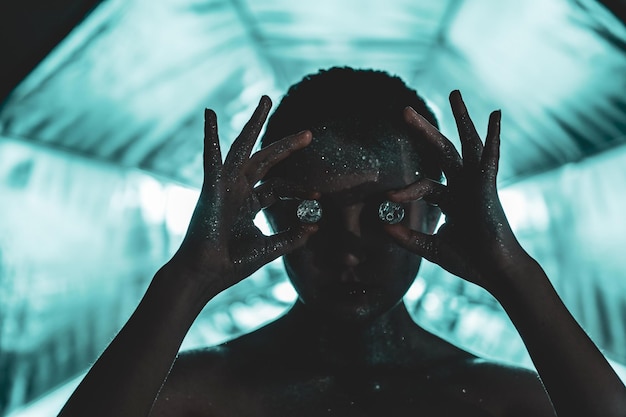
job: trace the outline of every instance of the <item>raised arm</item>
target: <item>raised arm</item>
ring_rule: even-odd
[[[539,264],[520,246],[509,225],[499,200],[496,188],[496,177],[498,169],[500,137],[500,112],[493,112],[490,117],[487,136],[484,145],[476,131],[459,92],[451,92],[450,101],[462,144],[462,156],[458,152],[453,144],[425,119],[410,108],[405,109],[405,120],[421,140],[425,140],[438,150],[446,181],[446,186],[426,178],[388,196],[392,201],[403,202],[422,198],[439,206],[447,219],[435,235],[422,234],[399,225],[387,225],[387,230],[399,244],[439,265],[455,275],[482,286],[498,299],[517,328],[538,371],[548,394],[559,417],[598,416],[626,416],[626,389],[605,358],[567,310]]]
[[[75,416],[139,417],[148,415],[156,397],[166,378],[186,333],[201,310],[214,296],[243,279],[266,263],[303,244],[311,233],[315,231],[315,226],[304,226],[296,230],[289,230],[270,237],[264,235],[252,224],[255,213],[282,197],[310,197],[286,183],[270,181],[258,186],[258,182],[272,166],[295,151],[308,145],[311,140],[311,132],[304,132],[284,139],[252,155],[251,151],[271,106],[269,98],[263,97],[252,117],[234,142],[223,163],[219,145],[215,112],[209,110],[205,111],[204,180],[201,192],[186,235],[181,246],[172,259],[157,272],[142,300],[130,319],[91,369],[60,413],[62,417]]]

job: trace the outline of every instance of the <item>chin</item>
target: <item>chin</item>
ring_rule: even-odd
[[[304,305],[318,316],[321,320],[326,321],[332,324],[355,325],[366,325],[371,323],[388,312],[401,301],[401,297],[399,300],[383,300],[377,299],[376,295],[363,294],[342,297],[342,299],[329,299],[325,298],[312,301],[306,299],[301,296],[300,299]]]

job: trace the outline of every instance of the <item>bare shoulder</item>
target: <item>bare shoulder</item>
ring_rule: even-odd
[[[284,357],[271,348],[276,345],[269,343],[268,330],[273,328],[273,323],[251,333],[239,337],[220,345],[181,352],[176,359],[155,403],[151,417],[198,415],[209,417],[223,414],[225,409],[228,410],[239,402],[248,402],[251,391],[256,384],[269,385],[263,378],[269,379],[268,369],[275,369]]]
[[[237,339],[223,345],[180,353],[156,402],[152,417],[199,415],[207,417],[221,415],[291,415],[284,410],[309,410],[319,403],[335,403],[346,396],[346,388],[333,372],[325,373],[307,366],[307,361],[289,362],[292,366],[284,367],[285,355],[281,349],[266,349],[261,334]],[[532,370],[484,360],[471,355],[461,355],[455,360],[439,361],[427,367],[408,367],[391,374],[364,373],[359,379],[388,382],[390,391],[356,392],[354,388],[364,384],[351,383],[349,393],[357,406],[360,401],[366,403],[375,396],[395,410],[406,404],[406,410],[412,409],[415,403],[426,404],[430,398],[423,398],[422,391],[436,393],[422,415],[440,415],[440,407],[479,410],[491,416],[514,417],[519,416],[554,417],[554,411],[538,375]],[[316,393],[314,404],[304,403],[302,393],[310,393],[313,388]],[[445,399],[444,403],[433,403],[435,397]],[[422,387],[417,391],[408,387]],[[253,409],[244,405],[254,405]]]
[[[456,388],[463,395],[492,412],[494,415],[515,417],[516,416],[555,416],[553,408],[539,376],[534,370],[486,360],[474,357],[446,371],[447,382]]]

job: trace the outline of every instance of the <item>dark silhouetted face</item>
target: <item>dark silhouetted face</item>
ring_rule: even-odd
[[[421,169],[410,139],[397,135],[372,133],[365,146],[362,141],[349,141],[324,129],[316,129],[312,144],[293,155],[284,162],[284,175],[288,180],[301,184],[307,189],[321,193],[320,201],[323,212],[318,231],[309,240],[306,246],[285,256],[284,261],[287,272],[303,303],[320,314],[334,320],[366,322],[379,316],[398,304],[414,280],[421,262],[420,257],[398,246],[384,231],[382,222],[378,217],[378,207],[385,199],[385,192],[402,188],[416,180]],[[432,208],[422,201],[404,204],[406,214],[402,223],[414,230],[432,232],[437,220]],[[296,209],[299,201],[280,201],[266,212],[274,231],[284,230],[297,225]]]

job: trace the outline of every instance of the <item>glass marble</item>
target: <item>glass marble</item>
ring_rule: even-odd
[[[303,200],[298,206],[296,211],[296,215],[301,222],[306,223],[317,223],[321,219],[322,215],[322,209],[319,201],[315,200]]]
[[[384,222],[390,224],[396,224],[400,222],[404,217],[405,213],[404,209],[401,204],[389,201],[385,201],[380,204],[378,212],[379,218]]]

